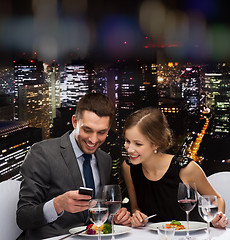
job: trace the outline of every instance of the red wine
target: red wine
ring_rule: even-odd
[[[183,200],[178,200],[178,202],[182,210],[187,211],[191,211],[195,206],[197,202],[197,200],[189,199],[181,199]]]
[[[109,210],[109,214],[112,215],[114,215],[121,207],[121,201],[107,201],[103,203],[108,206]]]

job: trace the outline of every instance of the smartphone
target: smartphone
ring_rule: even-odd
[[[93,195],[93,189],[92,188],[80,187],[79,190],[79,194],[88,195],[92,197]]]

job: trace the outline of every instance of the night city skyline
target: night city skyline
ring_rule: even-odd
[[[10,177],[18,177],[18,169],[31,145],[43,139],[59,136],[71,128],[71,117],[81,96],[93,91],[108,95],[113,101],[116,107],[116,121],[103,148],[112,156],[114,163],[114,175],[119,171],[120,164],[126,157],[123,145],[122,127],[125,119],[131,112],[146,106],[157,107],[165,113],[175,137],[175,145],[171,151],[189,156],[199,163],[209,175],[213,171],[230,170],[230,153],[228,148],[230,141],[230,68],[229,60],[230,54],[230,30],[226,7],[222,1],[166,1],[128,1],[124,3],[120,1],[53,0],[49,1],[12,1],[3,1],[5,8],[0,10],[0,128],[1,150],[0,181]]]

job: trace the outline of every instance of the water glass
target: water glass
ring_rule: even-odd
[[[103,225],[106,221],[109,215],[108,208],[104,203],[106,201],[102,199],[91,199],[89,203],[89,210],[88,208],[89,216],[90,220],[98,227],[98,240],[101,240],[100,229],[101,225]]]
[[[208,234],[207,239],[209,240],[211,239],[210,230],[210,223],[214,218],[216,215],[218,211],[218,204],[217,197],[214,195],[203,195],[199,197],[198,202],[198,210],[200,215],[207,223],[207,232]]]
[[[170,228],[168,229],[162,226],[163,227],[159,227],[157,228],[158,236],[158,240],[173,240],[174,238],[175,232],[175,228]]]

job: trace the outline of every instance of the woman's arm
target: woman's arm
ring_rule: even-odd
[[[197,189],[198,193],[202,195],[215,195],[217,196],[218,204],[218,210],[219,212],[212,222],[215,227],[226,227],[226,222],[228,222],[228,220],[225,215],[225,204],[224,200],[221,196],[212,186],[208,180],[204,172],[200,166],[192,160],[185,168],[181,169],[180,173],[180,177],[183,182],[195,182]]]
[[[124,161],[122,165],[122,170],[123,176],[125,181],[129,196],[131,207],[131,211],[133,214],[136,210],[140,210],[139,209],[137,202],[135,189],[133,183],[131,176],[130,169],[129,165]]]
[[[180,176],[183,182],[195,182],[197,189],[198,193],[202,195],[216,195],[218,200],[218,210],[224,212],[225,212],[225,205],[224,200],[220,195],[220,194],[216,192],[216,191],[212,186],[208,180],[204,172],[200,166],[196,163],[193,161],[192,160],[185,168],[181,169]]]
[[[129,196],[130,200],[132,216],[131,222],[133,227],[137,227],[145,225],[148,221],[146,221],[142,222],[142,218],[143,220],[147,216],[141,212],[138,206],[137,201],[135,189],[133,182],[131,177],[130,168],[125,161],[124,161],[122,165],[122,170],[123,176],[125,181]]]

